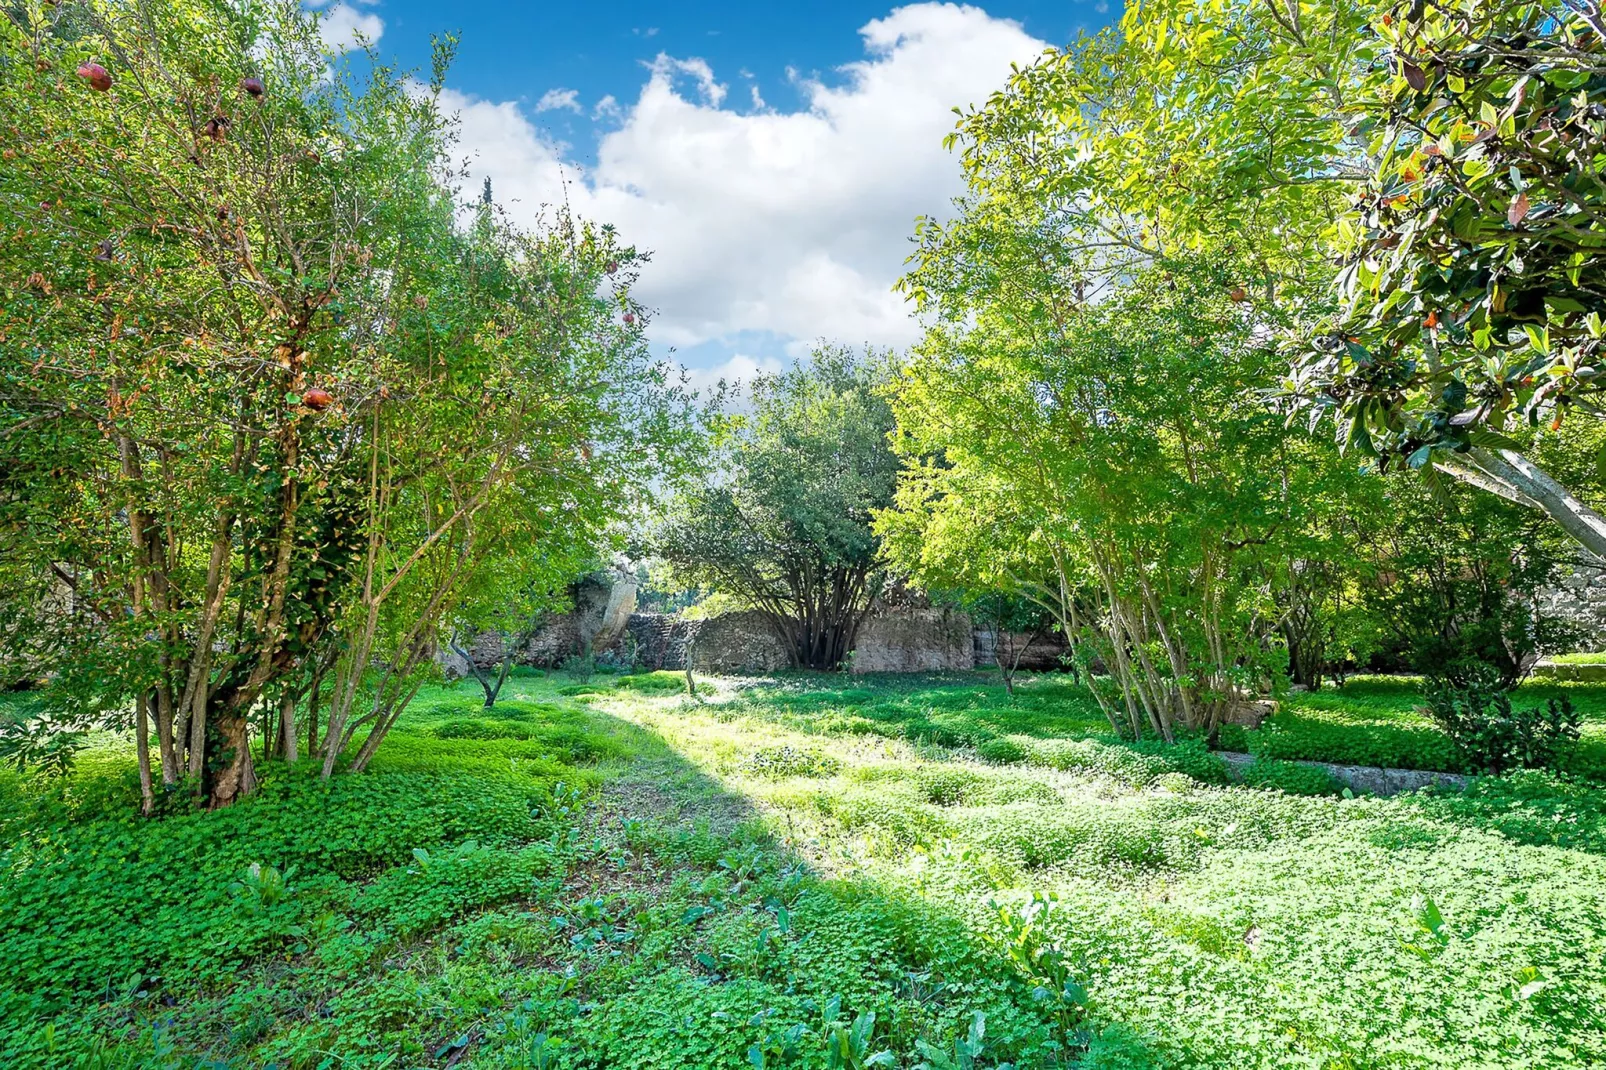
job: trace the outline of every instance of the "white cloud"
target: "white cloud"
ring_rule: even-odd
[[[360,10],[355,3],[325,0],[307,0],[306,6],[320,12],[319,31],[324,43],[335,52],[344,52],[356,47],[361,43],[373,44],[379,40],[384,30],[384,22],[377,14]]]
[[[515,105],[449,95],[447,106],[461,109],[463,144],[476,154],[474,182],[489,174],[500,202],[529,217],[542,205],[565,200],[586,217],[615,224],[627,240],[654,254],[634,293],[655,310],[653,340],[683,348],[752,331],[786,338],[905,344],[917,334],[903,300],[890,289],[901,272],[916,215],[942,215],[963,186],[958,160],[940,144],[954,124],[953,107],[982,101],[1008,78],[1010,62],[1028,62],[1045,47],[1012,22],[993,18],[977,7],[924,2],[897,9],[861,28],[866,58],[841,69],[838,84],[793,76],[806,105],[793,113],[776,112],[752,93],[752,111],[726,109],[726,89],[706,61],[659,56],[633,106],[601,101],[595,112],[618,123],[600,139],[595,165],[586,169],[566,160]]]
[[[555,88],[549,90],[539,99],[533,109],[538,113],[556,110],[568,110],[578,113],[582,113],[578,91],[573,89]]]
[[[755,357],[739,352],[724,361],[710,367],[688,369],[687,382],[690,387],[706,393],[723,381],[736,398],[745,397],[755,376],[777,374],[785,369],[785,364],[774,357]]]

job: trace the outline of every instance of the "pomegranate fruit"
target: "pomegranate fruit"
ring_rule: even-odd
[[[100,92],[106,92],[111,88],[112,79],[108,71],[98,63],[86,62],[77,69],[77,75],[87,81],[91,89]]]
[[[257,78],[251,77],[242,80],[241,85],[242,91],[254,99],[261,100],[265,94],[264,86],[261,80]]]
[[[304,406],[318,412],[325,410],[333,401],[332,395],[328,392],[319,388],[314,388],[304,392],[301,399]]]

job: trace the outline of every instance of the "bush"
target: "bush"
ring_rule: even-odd
[[[497,724],[475,719],[460,719],[443,722],[437,725],[432,729],[434,735],[441,739],[529,739],[533,731],[529,727],[516,723]]]
[[[1007,738],[995,738],[981,743],[977,748],[977,753],[983,760],[998,764],[1017,764],[1027,760],[1027,750],[1019,743]]]
[[[621,677],[615,681],[615,687],[621,690],[632,690],[650,693],[671,693],[686,690],[686,679],[683,673],[663,670],[646,673],[629,675]]]
[[[1296,762],[1258,757],[1243,770],[1242,783],[1250,787],[1277,789],[1288,794],[1312,796],[1339,795],[1345,786],[1323,768]]]
[[[1543,707],[1514,708],[1507,693],[1491,685],[1487,674],[1472,674],[1462,685],[1441,681],[1428,689],[1428,713],[1453,741],[1464,762],[1478,771],[1495,775],[1516,768],[1553,768],[1578,742],[1581,717],[1566,694],[1548,699]]]

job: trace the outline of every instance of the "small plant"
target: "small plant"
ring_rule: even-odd
[[[252,863],[240,880],[230,885],[230,891],[239,907],[248,914],[261,915],[294,895],[290,881],[297,870],[294,866],[288,867],[283,873],[271,866],[264,866],[259,863]]]
[[[1414,896],[1411,910],[1414,930],[1411,938],[1403,943],[1405,947],[1426,961],[1448,946],[1450,939],[1445,920],[1433,899],[1420,892]]]
[[[916,1051],[923,1057],[914,1070],[980,1070],[982,1064],[979,1059],[986,1053],[985,1032],[985,1015],[977,1010],[972,1016],[967,1033],[963,1038],[955,1038],[952,1052],[934,1046],[923,1040],[915,1040]],[[994,1070],[1013,1070],[1013,1063],[1005,1062],[996,1064]]]
[[[760,1042],[748,1047],[747,1056],[749,1064],[757,1070],[767,1070],[793,1063],[801,1053],[803,1041],[810,1035],[805,1023],[795,1023],[784,1029],[771,1029]],[[767,1009],[751,1017],[748,1023],[749,1027],[757,1028],[762,1026],[774,1011]]]
[[[840,997],[834,996],[827,1002],[823,1012],[822,1033],[828,1070],[867,1070],[872,1067],[896,1066],[895,1056],[887,1049],[872,1051],[876,1018],[875,1012],[861,1012],[849,1026],[841,1018]]]
[[[581,683],[589,683],[596,673],[596,658],[588,651],[585,655],[572,655],[564,659],[559,670],[564,674]]]
[[[1085,1015],[1088,1002],[1088,993],[1073,977],[1064,955],[1050,941],[1042,930],[1041,922],[1055,907],[1058,899],[1051,893],[1036,892],[1028,906],[1018,911],[1006,904],[991,903],[1004,930],[1004,951],[1022,979],[1033,985],[1032,998],[1052,1014],[1064,1039],[1068,1040]]]
[[[1439,680],[1428,692],[1427,713],[1450,737],[1464,762],[1471,769],[1497,775],[1516,768],[1553,768],[1579,740],[1581,716],[1567,695],[1549,699],[1543,707],[1513,708],[1509,694],[1493,685],[1489,674],[1476,674],[1461,685]]]
[[[1028,756],[1025,748],[1015,741],[1005,738],[995,738],[981,743],[977,748],[978,756],[988,762],[999,764],[1015,764],[1025,761]]]

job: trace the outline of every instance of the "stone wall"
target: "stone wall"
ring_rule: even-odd
[[[1546,614],[1570,621],[1580,626],[1586,634],[1583,649],[1590,651],[1606,650],[1606,568],[1578,566],[1553,589],[1542,591],[1539,596],[1541,609]]]
[[[573,591],[575,610],[549,618],[517,656],[519,663],[552,669],[589,648],[599,659],[651,669],[682,670],[690,648],[694,670],[711,674],[760,675],[786,668],[790,663],[786,648],[763,614],[756,611],[734,612],[692,621],[673,614],[635,613],[635,585],[588,580]],[[854,673],[906,673],[951,672],[993,668],[994,632],[976,629],[970,617],[962,611],[924,606],[880,607],[867,615],[858,634],[851,667]],[[1019,666],[1026,671],[1056,671],[1065,644],[1049,634],[1033,639]],[[501,661],[503,639],[492,632],[478,637],[471,652],[476,663],[488,667]],[[448,650],[441,659],[448,673],[463,674],[462,660]],[[1014,642],[1025,643],[1029,637],[1020,633]]]
[[[685,649],[689,649],[692,668],[696,671],[715,674],[760,675],[786,668],[790,663],[786,648],[764,615],[756,610],[721,614],[704,620],[686,622],[686,645],[682,652],[682,665],[685,657]]]
[[[856,673],[888,672],[895,673],[962,671],[971,669],[975,663],[975,643],[971,619],[968,614],[952,609],[898,607],[871,611],[860,626],[852,659],[852,671]]]
[[[1061,637],[1052,633],[1008,633],[1013,647],[1007,647],[1020,653],[1018,668],[1023,671],[1042,672],[1058,671],[1064,668],[1062,657],[1069,648]],[[974,667],[980,669],[996,668],[997,635],[994,631],[977,628],[974,633]]]
[[[637,583],[629,574],[604,574],[585,577],[570,589],[571,609],[567,612],[547,615],[515,656],[519,664],[546,668],[559,667],[568,657],[584,655],[588,651],[599,654],[619,646],[636,605]],[[486,632],[475,636],[472,645],[463,648],[482,669],[500,664],[507,640],[498,632]],[[463,657],[444,643],[436,658],[448,676],[467,675]]]

